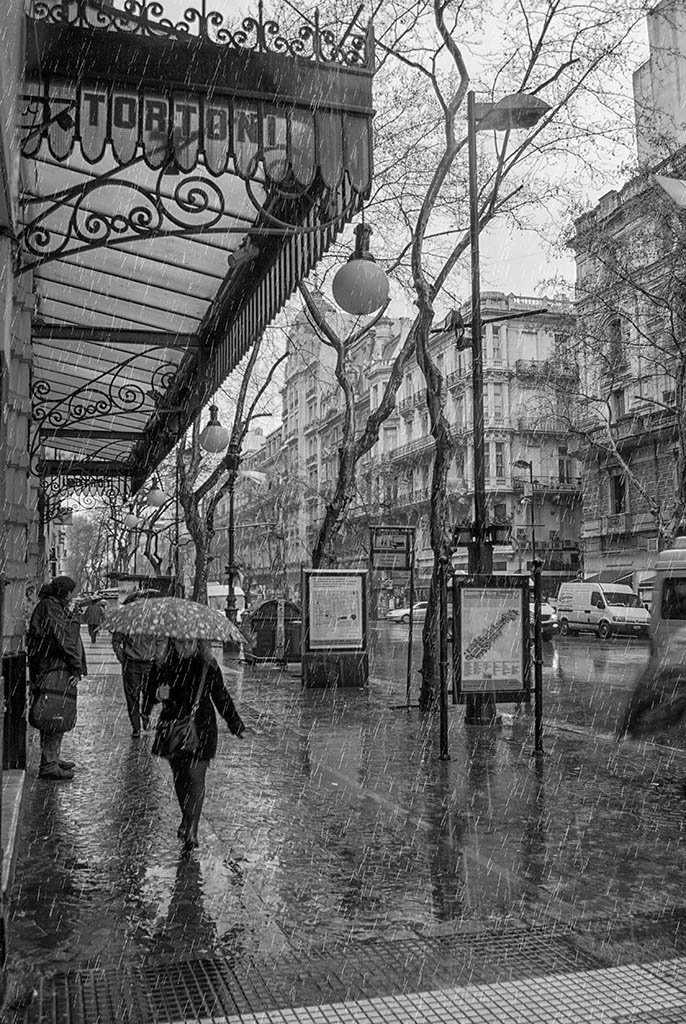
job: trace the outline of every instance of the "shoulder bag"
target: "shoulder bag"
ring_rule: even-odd
[[[200,681],[190,713],[180,718],[158,720],[155,736],[151,750],[154,755],[169,759],[194,754],[199,747],[200,739],[195,719],[204,690],[209,665],[205,662],[202,669]]]
[[[66,667],[56,667],[50,669],[38,678],[28,717],[29,723],[35,728],[47,733],[61,733],[70,731],[75,727],[77,716],[77,685],[75,679]]]

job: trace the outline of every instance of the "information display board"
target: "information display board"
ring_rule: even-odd
[[[375,569],[406,570],[412,568],[415,527],[389,526],[377,526],[370,528],[370,545],[371,567]]]
[[[454,635],[457,641],[453,644],[454,676],[458,701],[463,703],[467,694],[492,694],[497,701],[527,702],[530,698],[529,611],[528,577],[488,576],[454,581]]]
[[[363,642],[363,579],[361,575],[342,572],[341,574],[327,573],[320,575],[310,575],[309,580],[308,606],[309,618],[309,646],[311,650],[332,648],[341,649],[360,648]]]
[[[368,575],[365,570],[324,570],[302,569],[302,582],[304,625],[304,634],[302,670],[304,684],[310,686],[326,686],[330,685],[353,686],[365,685],[368,679],[367,624],[367,585]]]

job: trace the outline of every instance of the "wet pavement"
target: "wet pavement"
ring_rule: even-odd
[[[360,1020],[429,1020],[431,1015],[380,1016],[375,1000],[417,993],[583,973],[591,993],[594,974],[656,964],[651,985],[685,952],[683,883],[686,752],[681,744],[615,744],[610,729],[646,648],[554,648],[546,662],[545,756],[533,758],[533,718],[526,711],[494,727],[464,727],[462,709],[450,707],[450,761],[438,760],[438,720],[397,706],[405,694],[404,654],[391,632],[380,630],[372,660],[372,680],[365,690],[302,691],[297,669],[249,668],[225,660],[224,676],[249,730],[242,743],[220,728],[219,753],[210,767],[199,851],[184,855],[175,834],[179,818],[167,764],[151,756],[152,733],[132,740],[116,661],[104,643],[89,648],[91,672],[79,695],[79,721],[62,748],[78,765],[73,783],[53,783],[37,779],[37,745],[32,743],[19,832],[12,901],[10,971],[15,1006],[7,1021],[139,1021],[251,1019],[250,1012],[357,1001]],[[686,985],[668,992],[664,1006],[681,1017],[603,1016],[602,1020],[686,1020]],[[152,992],[186,992],[184,1005],[150,1002]],[[554,1019],[500,1014],[474,1020]],[[216,1000],[201,1007],[193,986]],[[83,986],[93,989],[91,1010]]]

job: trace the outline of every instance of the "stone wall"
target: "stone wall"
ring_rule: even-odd
[[[30,275],[13,278],[10,317],[10,361],[2,367],[2,419],[0,433],[0,567],[4,583],[2,635],[5,653],[22,649],[27,616],[34,603],[33,599],[38,575],[38,529],[36,480],[30,476],[30,379],[31,353],[30,330],[33,301]]]

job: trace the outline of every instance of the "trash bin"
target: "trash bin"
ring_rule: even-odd
[[[256,661],[300,661],[300,651],[302,620],[300,608],[292,602],[286,600],[270,599],[251,609],[247,621],[244,625],[244,631],[253,637],[252,659]]]

